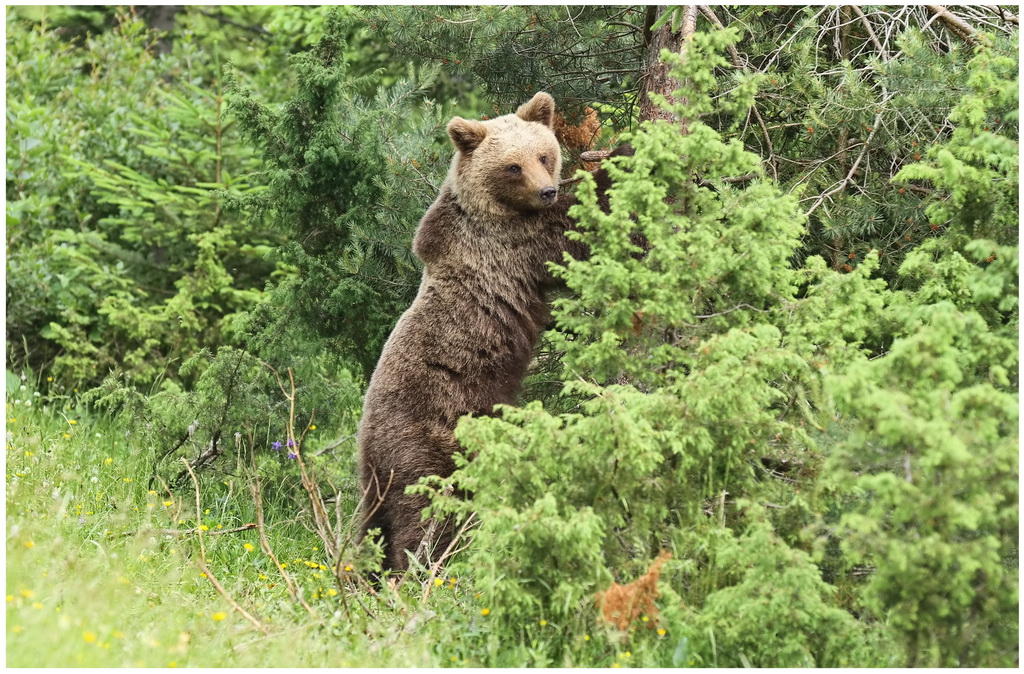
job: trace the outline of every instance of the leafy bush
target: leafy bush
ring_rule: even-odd
[[[636,156],[614,159],[610,214],[600,213],[590,179],[583,180],[577,212],[592,257],[558,270],[576,296],[557,301],[558,343],[564,351],[564,391],[586,399],[571,413],[553,414],[536,403],[501,410],[500,418],[463,418],[456,435],[473,460],[462,459],[452,481],[472,496],[463,503],[436,496],[433,511],[478,518],[472,544],[454,570],[472,575],[498,630],[536,641],[542,621],[560,629],[561,639],[544,640],[533,661],[571,661],[567,645],[597,619],[594,596],[612,581],[634,579],[662,548],[674,552],[659,580],[661,623],[677,649],[658,648],[651,663],[777,666],[1007,663],[1017,587],[1005,561],[1016,548],[1015,394],[1006,389],[1016,369],[1014,341],[993,334],[980,317],[906,289],[895,294],[876,278],[877,256],[870,256],[852,273],[837,273],[812,256],[802,269],[791,266],[804,227],[797,201],[762,178],[742,187],[721,178],[759,171],[757,159],[697,120],[712,107],[709,71],[724,61],[715,53],[736,37],[725,31],[696,37],[683,59],[672,58],[689,100],[669,108],[688,123],[687,135],[668,122],[646,123],[631,138]],[[640,644],[648,638],[636,623],[626,630],[604,629],[607,644]],[[1016,176],[989,179],[1010,203]],[[629,236],[638,229],[651,248],[642,258]],[[746,85],[723,99],[742,109]],[[1015,306],[1004,302],[999,321],[1015,322]],[[913,457],[912,481],[902,477],[903,456]],[[869,581],[857,584],[853,570],[870,571]],[[988,145],[1015,152],[1015,145],[993,141]],[[984,160],[1005,172],[1011,162]]]
[[[291,57],[298,79],[298,93],[277,112],[259,101],[249,88],[238,86],[233,91],[231,106],[245,135],[263,153],[267,191],[240,197],[236,203],[258,217],[269,216],[273,225],[290,238],[279,252],[292,273],[278,283],[249,324],[249,332],[263,347],[294,331],[305,333],[304,341],[317,351],[323,348],[344,355],[368,377],[395,320],[415,295],[420,266],[410,250],[413,228],[440,187],[444,163],[438,160],[434,142],[441,134],[441,111],[432,102],[421,99],[421,84],[407,80],[379,90],[372,100],[363,98],[359,93],[376,81],[375,75],[351,79],[345,57],[346,18],[334,12],[327,20],[325,36],[312,50]]]
[[[222,344],[231,316],[252,306],[274,266],[263,258],[277,240],[259,221],[221,208],[219,192],[243,194],[256,188],[239,177],[256,168],[254,155],[238,145],[232,122],[225,118],[222,93],[208,71],[192,67],[186,42],[179,46],[184,55],[156,58],[147,49],[152,36],[138,20],[126,15],[115,30],[88,39],[80,50],[64,45],[55,33],[11,21],[8,27],[8,333],[13,362],[38,368],[50,366],[57,377],[70,382],[95,383],[112,369],[122,370],[142,386],[176,373],[181,362],[201,347]]]
[[[1015,63],[982,48],[969,65],[969,90],[951,116],[959,124],[946,145],[932,149],[926,162],[905,167],[897,180],[928,179],[938,193],[926,213],[943,234],[909,255],[899,272],[916,282],[917,292],[903,292],[893,309],[899,314],[899,337],[881,359],[859,361],[829,382],[839,413],[851,419],[848,437],[837,446],[833,460],[839,476],[852,488],[851,508],[841,517],[839,537],[851,560],[874,566],[859,598],[868,615],[884,620],[903,641],[909,666],[1000,666],[1015,651],[1018,635],[1018,447],[1019,372],[1017,278],[1018,142],[989,130],[991,118],[1016,119],[1018,83]]]

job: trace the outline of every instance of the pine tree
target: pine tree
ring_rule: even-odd
[[[236,85],[231,104],[244,134],[263,151],[267,191],[240,199],[237,204],[257,214],[269,214],[277,228],[288,235],[289,243],[281,249],[282,262],[292,271],[275,286],[247,328],[257,344],[274,343],[293,331],[316,344],[352,359],[352,364],[368,377],[395,320],[414,297],[420,266],[411,253],[411,237],[416,223],[438,190],[444,172],[432,143],[441,128],[440,110],[421,96],[422,84],[407,81],[379,91],[369,100],[358,94],[376,80],[373,76],[351,79],[343,57],[345,26],[337,13],[328,18],[324,36],[311,51],[291,57],[298,78],[298,93],[277,112],[258,102],[248,89]]]

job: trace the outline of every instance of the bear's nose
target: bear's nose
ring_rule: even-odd
[[[554,186],[549,186],[542,189],[541,188],[540,195],[544,201],[549,202],[553,201],[557,195],[557,190]]]

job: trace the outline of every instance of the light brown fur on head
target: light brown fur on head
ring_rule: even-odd
[[[483,122],[454,117],[447,127],[449,135],[457,150],[446,183],[452,190],[461,206],[469,213],[480,218],[511,215],[546,209],[556,202],[561,169],[561,151],[552,129],[554,118],[554,101],[548,93],[539,92],[514,113]]]

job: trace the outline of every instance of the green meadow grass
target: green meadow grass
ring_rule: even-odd
[[[272,549],[309,609],[292,597],[281,574],[262,549],[256,529],[233,531],[256,520],[252,496],[244,478],[203,475],[199,518],[192,483],[170,494],[162,485],[150,488],[155,449],[138,444],[107,420],[90,418],[73,396],[45,399],[8,382],[6,462],[7,572],[6,595],[7,666],[49,667],[440,666],[469,663],[455,654],[450,637],[441,638],[468,610],[458,581],[442,580],[425,604],[407,602],[421,586],[379,597],[357,590],[341,596],[316,536],[304,527],[305,516],[292,500],[266,503],[266,532]],[[224,590],[219,592],[200,567],[204,552],[207,567]],[[441,610],[449,614],[448,623],[435,618]],[[246,619],[236,607],[251,615],[258,626]]]

